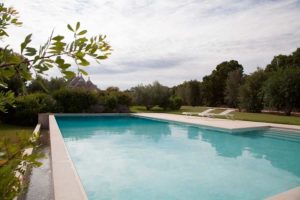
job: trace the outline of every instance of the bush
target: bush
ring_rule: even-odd
[[[129,112],[129,106],[131,105],[132,99],[127,93],[113,90],[109,91],[106,91],[104,98],[105,113],[106,112]]]
[[[183,101],[181,97],[177,96],[171,96],[169,99],[169,106],[171,110],[179,110],[181,108]]]
[[[131,96],[130,96],[126,93],[120,93],[122,92],[118,93],[117,98],[118,105],[119,104],[125,106],[130,106],[132,102],[132,100]]]
[[[53,112],[57,111],[55,100],[50,96],[46,94],[42,93],[34,93],[24,96],[20,96],[16,98],[15,104],[15,108],[12,108],[8,115],[7,120],[8,118],[8,122],[21,125],[33,125],[37,123],[38,115],[38,113]]]
[[[110,112],[114,111],[117,106],[118,102],[117,97],[114,95],[107,95],[105,98],[105,104],[106,112]]]
[[[62,89],[55,92],[54,91],[53,98],[56,100],[61,112],[70,113],[77,113],[88,112],[91,106],[96,105],[97,103],[97,96],[95,92],[85,90],[81,89]]]

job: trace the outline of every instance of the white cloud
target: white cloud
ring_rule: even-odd
[[[247,73],[252,72],[258,65],[263,67],[277,54],[288,54],[300,46],[300,3],[296,0],[275,1],[267,0],[262,1],[250,0],[239,1],[235,0],[165,0],[161,1],[157,0],[63,0],[57,1],[53,0],[45,1],[41,0],[21,1],[7,0],[6,4],[11,5],[20,11],[21,19],[24,23],[23,28],[13,28],[12,33],[14,40],[9,41],[15,49],[28,32],[34,34],[34,44],[38,45],[44,42],[54,28],[57,33],[68,34],[66,24],[80,21],[82,25],[89,30],[90,34],[106,34],[114,50],[111,58],[105,61],[100,65],[94,64],[89,70],[92,80],[102,88],[112,85],[118,86],[123,89],[128,88],[142,82],[147,83],[158,80],[167,85],[171,86],[190,79],[199,79],[208,74],[216,65],[225,60],[236,59],[243,65]],[[52,70],[49,74],[56,75]]]

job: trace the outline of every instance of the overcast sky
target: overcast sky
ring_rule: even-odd
[[[69,23],[74,24],[79,20],[83,27],[89,31],[89,35],[105,34],[114,50],[111,57],[100,64],[95,64],[87,68],[92,80],[101,90],[111,85],[126,89],[141,83],[152,83],[155,79],[165,85],[172,86],[187,80],[194,79],[202,80],[203,76],[208,75],[220,62],[233,59],[238,60],[244,67],[246,73],[252,73],[258,66],[263,67],[270,62],[274,55],[290,53],[300,46],[300,0],[205,0],[56,0],[5,0],[6,4],[15,7],[20,13],[20,18],[23,23],[22,28],[11,28],[10,34],[12,39],[7,40],[19,52],[19,45],[27,34],[33,33],[33,43],[37,46],[45,42],[54,28],[56,34],[71,35],[65,26]],[[51,71],[48,75],[59,76],[58,71]]]

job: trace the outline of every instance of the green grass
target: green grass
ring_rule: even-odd
[[[296,125],[300,125],[300,117],[298,116],[286,116],[273,114],[259,113],[254,113],[238,112],[234,112],[234,119],[249,121],[262,122],[274,123],[285,124]]]
[[[274,123],[285,124],[296,125],[300,125],[300,117],[296,116],[286,116],[273,114],[259,113],[236,112],[235,112],[234,113],[234,119],[237,120],[251,121],[260,122]],[[197,107],[187,106],[182,106],[180,110],[176,111],[165,111],[162,109],[158,107],[156,107],[152,110],[151,111],[147,111],[145,107],[141,106],[133,106],[130,108],[131,112],[137,112],[135,113],[142,112],[146,112],[165,113],[182,114],[182,112],[193,112],[197,113],[202,112],[207,109],[209,109],[207,107],[203,107],[195,106]],[[212,113],[220,113],[225,110],[221,108],[216,108]]]
[[[33,127],[26,127],[11,125],[5,124],[1,124],[0,122],[0,140],[5,137],[6,138],[10,138],[8,139],[14,140],[16,139],[18,134],[28,135],[29,136],[33,131]]]
[[[130,109],[131,112],[136,113],[142,113],[140,112],[147,113],[166,113],[181,114],[183,112],[193,112],[197,113],[202,112],[207,109],[206,107],[202,107],[182,106],[180,110],[164,110],[161,108],[157,106],[153,107],[150,111],[146,110],[146,107],[142,106],[131,106]]]

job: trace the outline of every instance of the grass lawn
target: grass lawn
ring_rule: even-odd
[[[11,125],[5,124],[1,124],[0,122],[0,140],[4,138],[10,138],[11,140],[15,140],[17,135],[20,134],[27,135],[29,137],[32,132],[33,132],[34,128],[32,127],[26,127]]]
[[[300,117],[296,116],[286,116],[273,114],[259,113],[236,112],[235,112],[231,113],[234,114],[234,119],[239,120],[251,121],[260,122],[276,123],[283,124],[300,125]],[[201,107],[195,106],[197,107],[187,106],[182,106],[180,110],[176,111],[165,111],[162,109],[158,107],[154,107],[151,111],[147,111],[145,107],[143,106],[132,106],[130,109],[131,111],[136,113],[141,112],[148,112],[163,113],[167,113],[180,114],[183,112],[193,112],[198,113],[203,111],[207,109],[207,107]],[[223,109],[217,108],[211,113],[216,113],[216,114],[221,112],[225,110]]]
[[[300,117],[298,116],[288,116],[272,114],[260,113],[254,113],[238,112],[234,112],[234,119],[249,121],[264,122],[272,123],[287,124],[296,125],[300,125]]]

